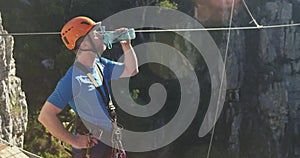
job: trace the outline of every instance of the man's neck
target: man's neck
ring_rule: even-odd
[[[94,63],[95,65],[96,58],[96,54],[92,52],[82,52],[77,56],[77,60],[81,63],[86,66],[93,67]]]

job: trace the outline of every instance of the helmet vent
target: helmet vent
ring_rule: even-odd
[[[84,21],[82,22],[81,23],[81,24],[90,25],[90,23]]]
[[[68,43],[69,45],[69,42],[65,36],[63,39],[67,45]]]

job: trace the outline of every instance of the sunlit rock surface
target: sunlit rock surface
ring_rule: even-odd
[[[16,72],[15,61],[13,57],[13,47],[14,41],[12,36],[0,36],[0,72],[1,70],[0,77],[0,126],[1,124],[0,133],[0,137],[5,140],[11,144],[21,147],[23,146],[24,134],[28,120],[27,115],[27,104],[25,94],[21,88],[21,79],[16,76]],[[0,18],[0,34],[7,34],[7,32],[3,29],[1,16]]]

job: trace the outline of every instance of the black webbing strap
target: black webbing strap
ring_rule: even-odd
[[[96,64],[96,69],[101,81],[104,88],[104,93],[101,89],[99,85],[96,81],[92,74],[90,72],[84,65],[79,62],[75,62],[74,65],[84,72],[89,78],[97,90],[100,94],[105,105],[109,113],[110,117],[112,121],[116,121],[116,116],[115,107],[112,102],[108,89],[108,87],[106,83],[102,72],[98,64]]]

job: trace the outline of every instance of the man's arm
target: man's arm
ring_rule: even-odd
[[[51,103],[50,102],[46,102],[43,107],[39,115],[39,117],[38,119],[52,135],[60,140],[70,144],[75,147],[78,148],[87,148],[89,143],[88,140],[87,136],[83,135],[79,135],[79,134],[75,136],[67,131],[64,127],[60,121],[57,116],[62,110],[57,107]],[[94,138],[92,138],[93,143],[97,143],[97,140]]]
[[[134,50],[132,46],[131,45],[130,41],[125,41],[123,44],[121,41],[121,45],[124,53],[124,70],[121,76],[119,77],[130,77],[135,75],[139,72],[138,67],[138,63],[136,55]]]
[[[129,77],[136,75],[139,72],[138,67],[138,63],[136,55],[134,50],[131,44],[131,41],[129,40],[125,41],[121,41],[120,44],[121,44],[124,56],[124,70],[120,77],[120,78]],[[119,29],[115,30],[118,31],[126,30],[126,28],[121,28]]]

